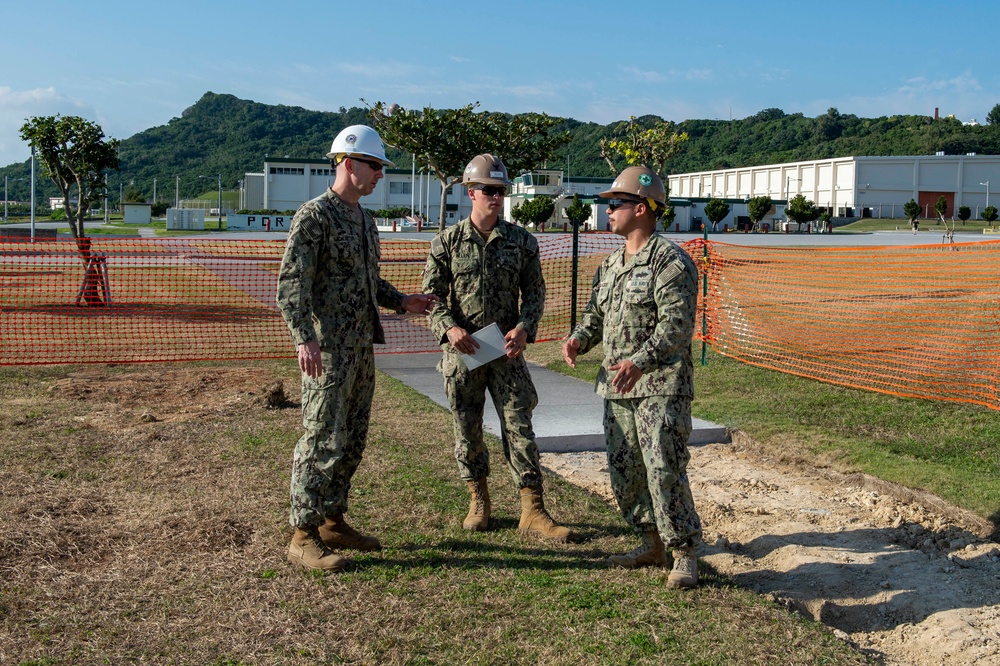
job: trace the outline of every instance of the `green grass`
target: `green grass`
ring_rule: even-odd
[[[709,350],[706,366],[700,365],[700,342],[696,347],[694,416],[741,430],[779,455],[798,461],[847,472],[859,471],[916,489],[929,491],[994,523],[1000,525],[1000,413],[975,405],[903,398],[837,386],[747,365]],[[599,348],[578,359],[575,371],[555,357],[553,350],[537,352],[548,368],[593,382],[600,362]]]
[[[849,224],[835,228],[834,233],[851,233],[881,231],[912,231],[907,219],[889,219],[865,218]],[[918,223],[918,235],[937,233],[943,234],[945,230],[945,225],[935,218],[929,219],[919,218]],[[956,232],[968,232],[981,233],[984,228],[989,228],[997,226],[988,224],[981,220],[971,219],[963,223],[957,219],[954,223]],[[951,227],[952,222],[948,219],[948,226]]]

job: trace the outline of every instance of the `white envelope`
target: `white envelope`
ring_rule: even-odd
[[[505,346],[506,342],[497,324],[495,322],[471,334],[481,346],[472,354],[459,354],[468,369],[472,370],[500,357],[506,355]]]

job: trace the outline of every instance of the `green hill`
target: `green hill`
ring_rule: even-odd
[[[323,159],[335,134],[346,125],[367,122],[366,109],[357,107],[330,112],[310,111],[300,107],[262,104],[228,95],[209,92],[175,119],[122,140],[121,172],[109,174],[110,199],[116,201],[120,183],[127,189],[131,183],[151,200],[156,177],[158,198],[172,201],[178,176],[181,198],[192,198],[213,190],[217,173],[222,175],[224,190],[233,190],[244,173],[260,171],[265,155]],[[965,126],[953,118],[934,119],[927,116],[897,116],[866,119],[838,113],[835,108],[814,119],[776,109],[767,109],[741,120],[687,120],[677,126],[691,136],[669,167],[675,173],[853,155],[901,155],[945,153],[1000,154],[1000,126]],[[606,125],[563,119],[556,130],[569,130],[573,137],[562,158],[549,166],[567,170],[571,176],[607,176],[611,175],[600,156],[598,141],[614,134],[618,122]],[[0,168],[0,177],[28,178],[28,161]],[[28,181],[10,182],[11,199],[28,199]],[[48,180],[40,177],[38,196],[42,201],[58,192]],[[401,169],[410,167],[410,155],[389,150],[389,155]],[[643,116],[642,124],[660,120],[655,116]]]

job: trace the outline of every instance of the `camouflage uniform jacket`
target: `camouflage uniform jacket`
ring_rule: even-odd
[[[436,236],[432,242],[424,273],[423,292],[435,294],[441,299],[430,315],[432,330],[446,349],[451,349],[447,342],[447,330],[457,325],[472,333],[495,321],[504,334],[516,327],[524,328],[528,342],[533,342],[544,310],[545,290],[537,240],[529,232],[502,219],[498,221],[486,242],[467,218]]]
[[[658,395],[675,395],[693,397],[693,370],[691,347],[697,304],[697,268],[687,253],[674,243],[654,234],[640,251],[626,264],[624,247],[611,254],[596,271],[589,303],[572,335],[580,344],[579,354],[583,354],[599,342],[603,342],[604,359],[596,381],[597,392],[607,398],[640,398]],[[626,394],[617,393],[611,386],[608,367],[623,360],[631,360],[643,373],[633,389]]]
[[[357,209],[345,204],[331,189],[301,206],[292,220],[278,276],[277,302],[296,345],[315,340],[325,349],[337,347],[357,347],[386,342],[379,318],[378,305],[401,312],[404,295],[379,276],[380,247],[377,228],[371,214],[365,211],[359,221]]]

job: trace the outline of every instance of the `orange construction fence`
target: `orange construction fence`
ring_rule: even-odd
[[[700,298],[696,338],[704,338],[716,351],[748,363],[832,383],[905,396],[969,402],[1000,409],[997,393],[1000,338],[1000,242],[902,247],[828,248],[805,247],[779,248],[746,247],[696,239],[683,244],[699,265],[707,290]],[[275,305],[276,278],[285,242],[217,238],[95,239],[84,249],[68,238],[29,243],[23,238],[0,238],[0,365],[155,362],[289,358],[295,356],[287,329]],[[570,329],[572,294],[572,236],[567,234],[538,235],[547,286],[546,312],[538,333],[539,342],[563,338]],[[384,240],[381,275],[406,293],[419,291],[429,241]],[[380,354],[439,350],[423,317],[382,313],[389,344],[375,347]],[[586,306],[595,267],[623,241],[610,233],[579,235],[577,313]]]

